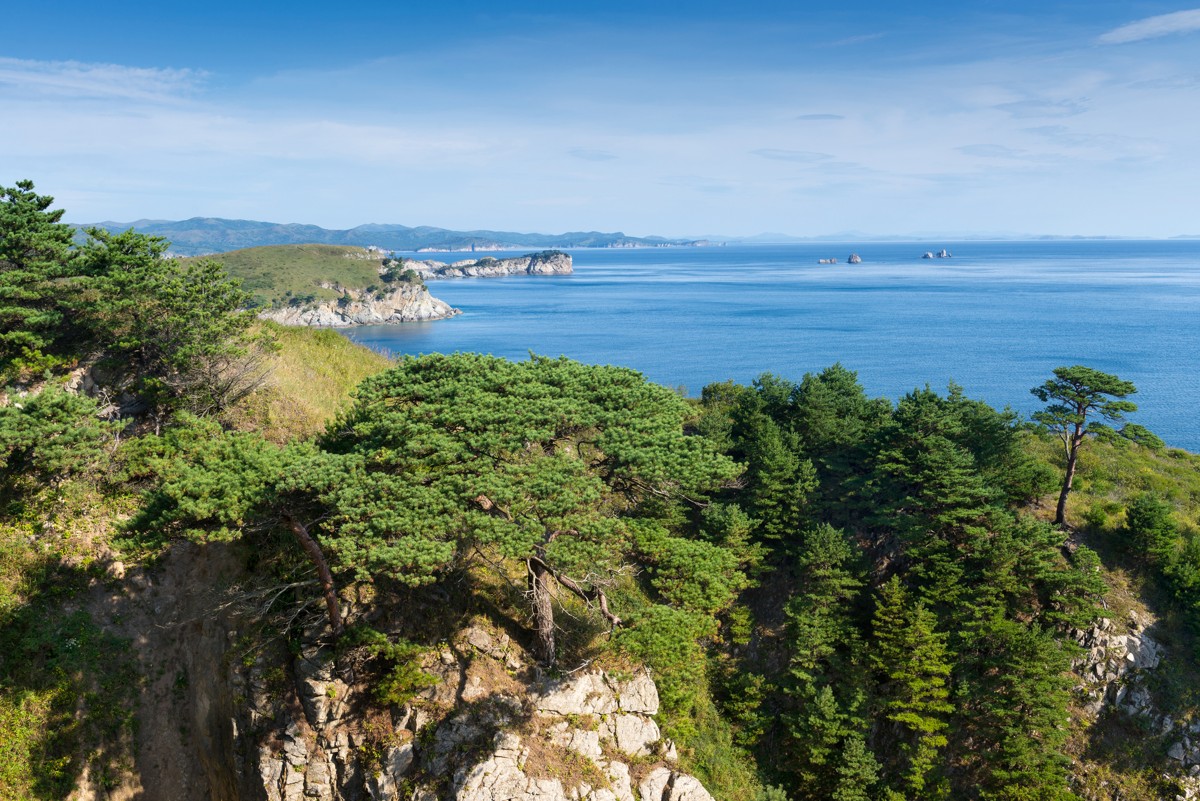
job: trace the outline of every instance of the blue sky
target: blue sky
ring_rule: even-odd
[[[369,222],[551,232],[592,229],[644,235],[890,233],[1009,233],[1162,236],[1200,233],[1200,8],[1159,2],[927,3],[775,3],[535,2],[418,4],[278,2],[68,2],[6,7],[0,39],[0,185],[28,176],[77,221],[221,216],[346,227]]]

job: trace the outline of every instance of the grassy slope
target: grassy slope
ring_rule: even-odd
[[[128,642],[106,630],[107,621],[88,613],[84,599],[94,583],[109,580],[99,555],[128,509],[128,498],[101,494],[86,480],[73,480],[32,497],[6,498],[9,513],[0,518],[0,798],[45,801],[67,798],[81,773],[88,772],[96,786],[115,789],[129,770],[136,724],[133,712],[140,683]]]
[[[1082,541],[1100,554],[1108,590],[1105,600],[1110,617],[1120,630],[1131,609],[1157,622],[1152,635],[1167,648],[1167,657],[1148,682],[1158,707],[1177,720],[1200,720],[1200,668],[1195,657],[1200,650],[1196,624],[1188,619],[1188,612],[1174,603],[1162,577],[1133,558],[1124,540],[1125,509],[1134,496],[1148,490],[1171,500],[1182,533],[1200,531],[1200,456],[1176,449],[1154,450],[1122,441],[1115,442],[1089,441],[1081,452],[1079,468],[1068,504],[1068,520]],[[1086,798],[1149,801],[1164,797],[1161,768],[1170,764],[1164,755],[1170,739],[1157,736],[1144,721],[1112,713],[1088,728],[1077,727],[1067,748],[1077,763],[1080,794]],[[1060,467],[1062,445],[1055,440],[1031,438],[1031,447],[1050,464]],[[1049,497],[1037,512],[1050,520],[1056,497]]]
[[[311,244],[256,247],[233,251],[209,257],[223,263],[229,275],[242,279],[244,288],[265,304],[276,302],[286,303],[289,296],[314,295],[318,298],[331,299],[338,295],[334,292],[317,286],[318,282],[337,282],[350,288],[360,288],[379,283],[378,271],[382,260],[360,247]]]
[[[1077,473],[1068,503],[1068,521],[1073,527],[1114,530],[1123,525],[1125,508],[1135,495],[1148,490],[1162,496],[1174,504],[1174,518],[1183,530],[1200,531],[1200,455],[1173,448],[1154,450],[1122,440],[1111,442],[1088,440],[1081,449]],[[1029,446],[1042,459],[1058,469],[1062,467],[1062,445],[1057,439],[1030,437]],[[1047,499],[1047,516],[1052,517],[1055,498]]]
[[[281,443],[293,438],[309,436],[316,432],[349,401],[349,392],[366,377],[387,368],[391,362],[380,354],[352,342],[333,330],[285,327],[272,323],[262,323],[276,339],[280,349],[268,357],[270,371],[265,385],[230,412],[228,422],[238,429],[259,431],[270,440]]]

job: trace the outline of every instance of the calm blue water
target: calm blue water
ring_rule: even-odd
[[[464,311],[460,317],[431,323],[357,328],[346,333],[355,340],[394,355],[475,350],[520,360],[530,352],[633,367],[654,381],[697,394],[707,383],[729,379],[744,383],[767,371],[795,380],[838,361],[857,372],[868,393],[894,398],[927,383],[942,391],[952,379],[972,397],[1027,413],[1039,406],[1028,390],[1048,378],[1055,366],[1082,364],[1116,374],[1137,384],[1140,412],[1130,416],[1176,446],[1200,452],[1200,241],[1136,242],[1033,242],[896,243],[574,251],[574,276],[430,281],[432,293]],[[920,260],[921,253],[946,246],[955,255],[949,260]],[[844,264],[852,249],[864,257],[861,266]],[[834,256],[843,263],[818,266],[817,258]],[[440,254],[432,258],[453,261],[464,254]]]

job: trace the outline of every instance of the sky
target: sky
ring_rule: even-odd
[[[28,177],[76,222],[224,217],[345,227],[377,223],[555,233],[573,230],[623,231],[630,235],[743,236],[767,231],[805,237],[855,231],[876,234],[1038,234],[1161,237],[1200,233],[1200,7],[1160,2],[764,2],[451,2],[169,2],[61,0],[9,5],[0,21],[0,187]]]

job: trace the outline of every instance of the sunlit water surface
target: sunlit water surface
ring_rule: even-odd
[[[461,317],[431,323],[357,328],[346,332],[352,339],[393,355],[474,350],[520,360],[530,352],[633,367],[654,381],[697,394],[707,383],[729,379],[747,383],[766,371],[795,380],[838,361],[856,372],[868,393],[894,399],[925,383],[943,391],[950,380],[964,387],[968,395],[1027,414],[1039,405],[1028,391],[1061,365],[1084,364],[1135,382],[1140,411],[1130,418],[1152,429],[1172,445],[1200,452],[1200,240],[830,244],[573,251],[574,275],[430,281],[432,294],[463,310]],[[945,246],[954,254],[950,259],[922,260],[921,253]],[[459,260],[468,254],[421,254],[418,258]],[[844,263],[852,249],[864,258],[859,266]],[[838,265],[817,265],[822,257],[838,257]]]

